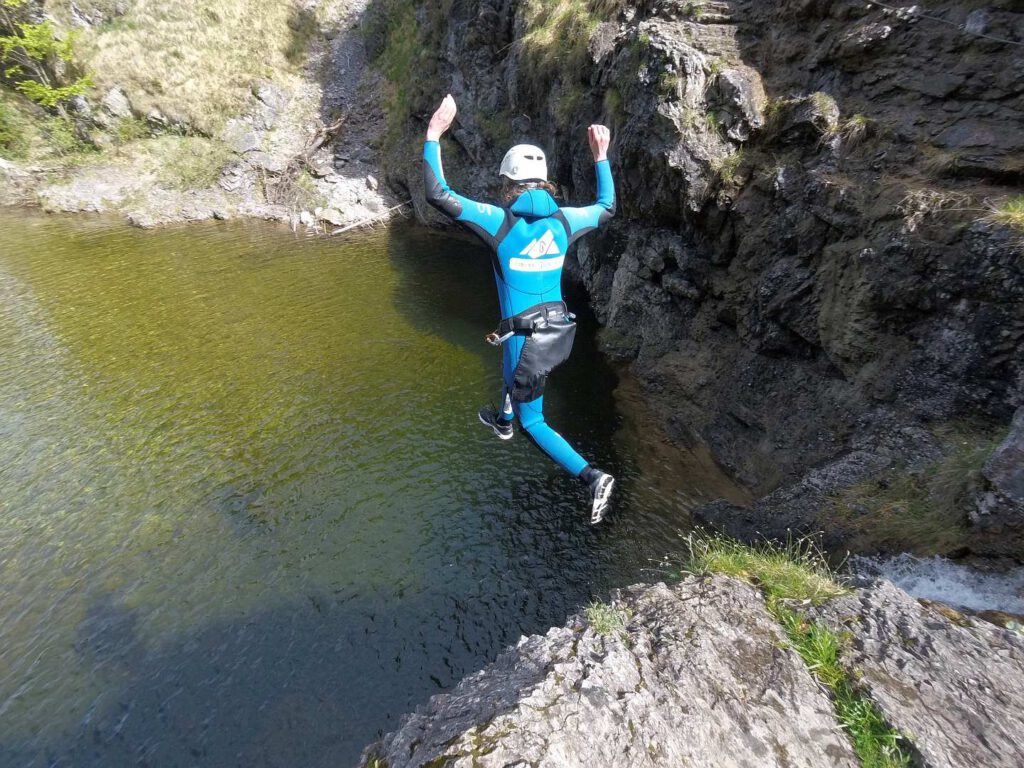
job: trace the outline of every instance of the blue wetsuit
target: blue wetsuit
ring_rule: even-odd
[[[424,148],[424,167],[426,194],[428,202],[478,235],[493,249],[492,264],[498,290],[501,315],[505,319],[543,302],[562,301],[561,277],[566,250],[579,237],[597,228],[614,214],[615,204],[614,187],[608,160],[596,162],[598,200],[595,204],[580,208],[559,207],[549,193],[543,190],[527,190],[508,208],[470,200],[453,192],[444,179],[438,141],[427,141]],[[563,437],[546,424],[543,413],[543,395],[528,402],[511,404],[521,425],[551,458],[571,473],[579,476],[588,464]],[[511,420],[509,406],[514,374],[525,338],[517,334],[503,343],[503,418]]]

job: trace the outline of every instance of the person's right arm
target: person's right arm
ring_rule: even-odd
[[[454,192],[445,181],[441,159],[439,139],[453,122],[456,111],[454,99],[448,94],[429,122],[424,149],[424,182],[426,198],[431,205],[470,229],[491,244],[505,220],[505,212],[501,208],[469,199]]]

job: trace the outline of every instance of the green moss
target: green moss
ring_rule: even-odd
[[[28,154],[30,146],[26,122],[15,108],[0,96],[0,157],[11,160],[24,159]]]
[[[482,131],[493,144],[506,145],[510,143],[512,135],[512,117],[505,109],[492,113],[485,113],[478,115],[478,121]]]
[[[567,95],[574,95],[577,89],[570,86],[582,82],[589,64],[588,45],[593,32],[601,22],[614,18],[625,3],[620,0],[526,0],[520,10],[527,30],[520,40],[520,62],[523,76],[520,81],[531,98],[538,104],[545,101],[557,82],[571,85],[562,90]],[[563,117],[569,113],[569,108],[560,107],[559,112]]]
[[[434,80],[437,64],[434,54],[438,46],[444,19],[450,10],[452,0],[447,0],[427,8],[427,24],[421,24],[417,17],[416,0],[383,0],[366,28],[368,39],[380,38],[380,45],[373,58],[373,62],[385,78],[384,112],[387,118],[388,133],[384,138],[386,146],[392,146],[401,139],[404,129],[419,101],[425,98],[425,88],[429,93],[429,101],[434,107],[442,94]]]
[[[604,95],[603,105],[605,113],[608,115],[613,125],[621,125],[625,123],[628,118],[623,106],[623,99],[619,90],[613,86],[609,86]]]

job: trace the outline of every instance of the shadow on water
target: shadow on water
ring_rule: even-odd
[[[456,625],[437,613],[432,600],[312,595],[295,604],[256,614],[244,621],[213,625],[165,644],[159,651],[144,654],[132,632],[132,614],[108,605],[96,609],[82,627],[81,660],[98,668],[113,667],[128,680],[103,712],[88,716],[64,741],[45,745],[6,743],[0,746],[0,765],[88,766],[144,765],[163,766],[342,766],[354,764],[362,747],[397,724],[399,713],[410,711],[431,695],[449,687],[519,636],[521,626],[508,615],[503,622],[490,603],[469,597],[439,596],[461,619]],[[566,605],[551,605],[547,615],[553,616]]]

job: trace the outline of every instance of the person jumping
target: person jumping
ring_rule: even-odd
[[[442,169],[439,140],[452,124],[458,108],[449,93],[429,121],[424,148],[424,174],[426,198],[430,204],[480,237],[493,250],[492,259],[502,319],[487,341],[503,348],[502,409],[482,408],[478,418],[503,441],[513,437],[513,421],[517,416],[521,426],[554,461],[587,484],[592,495],[591,524],[601,522],[607,510],[615,478],[592,466],[546,423],[543,413],[543,395],[548,373],[570,356],[576,328],[575,317],[565,305],[561,291],[561,277],[566,251],[575,240],[605,223],[615,212],[614,186],[607,154],[611,133],[603,125],[590,125],[587,138],[596,164],[597,200],[592,206],[559,208],[552,196],[555,186],[548,182],[546,157],[542,149],[526,144],[513,146],[505,155],[500,166],[505,207],[475,201],[455,193],[446,182]]]

